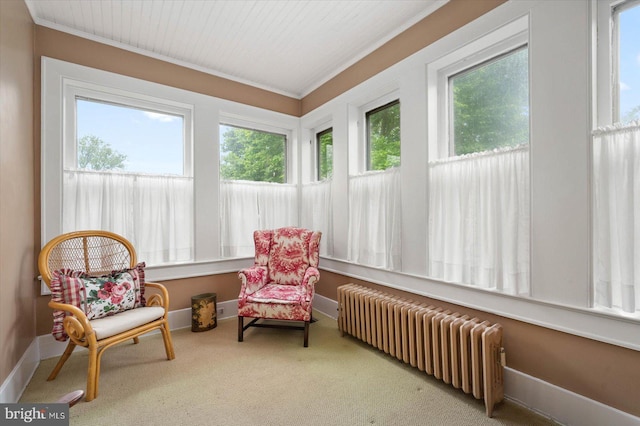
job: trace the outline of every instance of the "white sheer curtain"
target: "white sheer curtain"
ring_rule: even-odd
[[[594,192],[594,269],[595,301],[596,306],[619,309],[626,312],[633,313],[640,309],[640,121],[626,126],[617,125],[598,129],[593,132]]]
[[[151,265],[180,262],[192,260],[194,255],[193,240],[193,179],[189,177],[148,175],[90,171],[71,171],[65,170],[63,178],[63,232],[88,229],[106,230],[117,233],[125,237],[134,245],[139,260]]]
[[[493,289],[511,294],[529,295],[530,187],[528,145],[485,153],[473,154],[436,161],[429,163],[429,273],[431,277],[453,282]]]
[[[401,191],[400,168],[392,168],[381,172],[370,172],[349,178],[349,223],[348,252],[349,260],[361,264],[393,270],[401,270]]]
[[[220,186],[220,210],[222,257],[233,257],[254,256],[253,231],[263,229],[273,229],[286,226],[297,226],[298,222],[297,203],[297,185],[262,182],[238,181],[221,181]]]
[[[323,180],[302,185],[301,198],[301,226],[310,229],[322,231],[322,237],[320,247],[320,255],[333,255],[333,240],[332,191],[332,180]]]

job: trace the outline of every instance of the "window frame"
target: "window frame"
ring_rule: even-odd
[[[446,90],[446,99],[444,99],[446,111],[446,123],[449,157],[457,157],[456,150],[455,131],[453,119],[454,110],[453,105],[453,86],[451,82],[453,78],[464,75],[480,68],[497,62],[513,54],[526,49],[528,54],[528,45],[525,41],[524,44],[518,44],[517,42],[521,40],[522,36],[517,39],[511,39],[506,42],[505,46],[501,46],[495,45],[483,52],[490,56],[483,61],[454,72],[448,75],[445,82],[440,81],[439,84],[446,84],[446,88],[442,88],[443,93]],[[510,46],[514,41],[517,45],[509,50],[503,51],[503,47]],[[468,154],[482,153],[487,151],[476,151]],[[457,69],[457,66],[452,69]]]
[[[388,108],[398,105],[399,109],[401,106],[401,101],[398,93],[394,92],[393,94],[389,94],[378,99],[377,100],[362,107],[362,118],[363,126],[362,130],[363,140],[363,154],[364,170],[368,172],[376,171],[371,168],[371,145],[369,129],[369,116]]]
[[[228,114],[221,114],[218,126],[218,130],[220,138],[218,149],[220,155],[220,148],[222,144],[222,135],[221,126],[227,126],[284,136],[285,140],[284,165],[285,169],[284,174],[284,184],[291,183],[294,181],[293,164],[293,145],[292,141],[293,135],[291,130],[268,123],[262,122],[245,117],[240,117]],[[220,168],[220,164],[221,157],[218,160],[218,171]],[[223,180],[222,175],[219,180]]]
[[[429,161],[447,158],[453,155],[454,149],[450,140],[450,127],[449,118],[451,108],[449,104],[449,78],[500,57],[525,46],[529,47],[529,16],[523,16],[452,52],[439,59],[427,64],[427,93]],[[531,75],[531,60],[529,60],[529,75]],[[531,96],[529,96],[529,105],[531,105]],[[529,78],[529,88],[532,83]],[[531,130],[531,116],[529,125]]]
[[[123,107],[179,116],[183,119],[183,177],[193,177],[193,126],[192,122],[193,108],[187,105],[133,93],[128,93],[85,82],[65,79],[64,83],[64,96],[63,153],[64,157],[63,166],[67,170],[72,164],[77,170],[77,125],[76,102],[78,98],[90,101],[101,102]],[[142,173],[137,171],[122,171],[126,173]]]
[[[314,162],[316,170],[315,176],[317,181],[327,180],[331,178],[333,174],[333,164],[331,168],[331,175],[323,178],[321,175],[321,166],[320,162],[321,158],[320,145],[320,141],[321,137],[331,132],[332,138],[332,148],[333,146],[333,126],[329,126],[319,131],[314,130],[315,138],[315,160]],[[331,161],[333,162],[333,155],[332,153]]]
[[[166,97],[155,96],[153,91],[140,91],[114,87],[109,84],[111,76],[100,71],[96,73],[97,78],[90,82],[82,76],[84,72],[81,68],[77,76],[62,78],[59,97],[61,116],[59,123],[60,131],[60,140],[43,148],[42,155],[42,193],[43,203],[41,211],[42,237],[42,244],[63,232],[64,210],[61,202],[64,198],[63,177],[65,171],[78,171],[77,141],[77,99],[80,98],[117,105],[124,107],[181,116],[183,120],[183,175],[152,173],[135,170],[115,170],[110,173],[133,176],[141,175],[162,176],[175,176],[192,179],[195,191],[193,156],[194,148],[194,105]],[[191,260],[149,265],[150,268],[167,271],[186,264],[192,264],[198,260],[196,230],[192,229],[193,246]],[[47,155],[48,149],[58,149],[55,145],[59,145],[59,158],[51,158]],[[195,193],[191,212],[193,219],[197,218]],[[43,141],[50,135],[43,123]],[[50,211],[45,205],[55,205]],[[44,87],[46,94],[52,89]],[[51,198],[58,198],[54,202]]]
[[[640,5],[640,0],[592,0],[591,6],[592,10],[594,32],[592,36],[592,53],[596,58],[593,65],[594,81],[594,116],[593,124],[594,128],[613,124],[620,120],[619,101],[619,90],[618,49],[619,41],[617,37],[616,22],[613,15],[627,9]]]

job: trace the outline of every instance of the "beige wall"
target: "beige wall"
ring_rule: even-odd
[[[0,272],[0,353],[0,384],[4,382],[35,337],[35,315],[34,304],[37,285],[36,281],[34,232],[34,163],[33,140],[33,62],[34,24],[23,1],[0,1]]]
[[[79,37],[37,25],[36,30],[36,54],[39,61],[41,55],[149,81],[194,92],[217,97],[296,116],[300,116],[300,101],[296,99],[187,68]],[[36,73],[38,77],[40,64],[38,61]]]

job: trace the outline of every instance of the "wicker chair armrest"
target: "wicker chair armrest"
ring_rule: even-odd
[[[88,336],[94,334],[93,328],[90,323],[86,315],[82,310],[75,306],[70,304],[49,301],[48,306],[54,310],[61,310],[67,312],[75,319],[74,323],[83,330],[77,330],[73,335],[80,339],[84,338],[84,336]]]
[[[55,301],[49,301],[48,304],[49,307],[55,310],[60,310],[65,311],[78,318],[78,320],[88,327],[90,327],[90,324],[85,313],[82,310],[75,306],[70,304],[54,302]]]
[[[145,286],[157,289],[160,293],[156,293],[148,297],[147,300],[146,306],[162,306],[165,310],[165,317],[168,313],[169,309],[169,292],[163,284],[152,282],[145,282]]]

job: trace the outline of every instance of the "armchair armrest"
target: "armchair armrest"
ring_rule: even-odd
[[[240,270],[237,274],[242,281],[240,295],[240,299],[242,299],[246,296],[254,293],[267,284],[268,277],[267,268],[266,266],[254,265],[254,266]]]
[[[302,285],[305,289],[305,297],[307,302],[311,302],[315,292],[315,285],[318,280],[320,275],[319,270],[315,267],[309,267],[306,271],[303,280]]]
[[[145,286],[159,290],[160,294],[153,294],[147,298],[146,306],[159,306],[165,308],[165,317],[167,317],[169,309],[169,295],[168,291],[164,285],[159,283],[150,282],[146,282]]]
[[[74,343],[81,346],[87,346],[87,340],[91,335],[95,340],[95,333],[85,313],[77,307],[71,304],[56,302],[52,300],[48,302],[48,306],[54,310],[54,316],[60,316],[64,317],[62,329],[58,329],[54,334],[56,340],[65,341],[67,337],[71,338]]]

